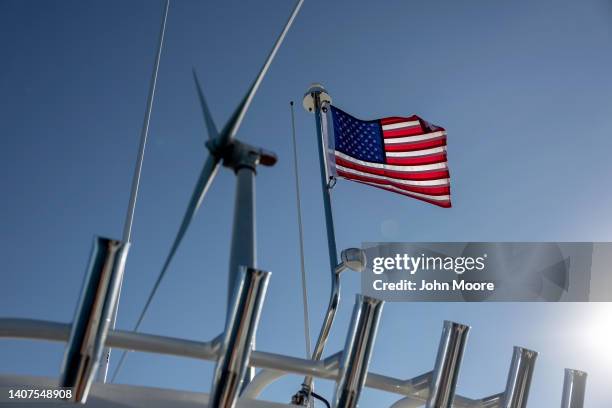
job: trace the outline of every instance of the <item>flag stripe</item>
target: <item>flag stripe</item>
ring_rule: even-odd
[[[389,117],[380,119],[380,123],[383,125],[398,123],[410,121],[420,120],[419,119],[416,115],[414,115],[410,117]]]
[[[408,172],[387,170],[379,168],[373,168],[364,166],[348,161],[342,159],[336,156],[336,165],[339,165],[357,170],[379,175],[387,176],[400,179],[413,180],[429,180],[449,178],[449,174],[448,170],[424,172]]]
[[[446,152],[446,146],[441,146],[443,147],[438,147],[429,149],[425,149],[416,151],[407,151],[387,152],[386,154],[387,158],[392,157],[412,157],[425,156],[437,154]]]
[[[384,130],[384,138],[396,138],[410,136],[414,136],[423,134],[423,129],[420,126],[416,127],[408,127],[391,130]]]
[[[405,165],[409,166],[418,165],[425,165],[429,164],[442,163],[447,161],[447,157],[445,153],[443,154],[433,155],[429,155],[421,157],[387,157],[387,163],[395,165]]]
[[[387,138],[386,137],[384,141],[385,145],[390,144],[404,143],[411,142],[426,140],[434,139],[438,137],[447,135],[445,131],[437,131],[434,132],[423,134],[412,136],[403,137]]]
[[[409,166],[399,166],[380,163],[376,163],[359,160],[349,156],[343,153],[336,151],[335,153],[337,157],[339,157],[344,160],[358,164],[362,166],[404,172],[421,172],[425,171],[447,169],[447,163],[437,163],[425,165]]]
[[[363,182],[365,183],[373,185],[380,186],[386,188],[390,188],[394,190],[398,190],[405,193],[409,193],[422,198],[435,201],[447,201],[450,199],[450,195],[433,195],[413,192],[409,192],[394,186],[387,185],[383,183],[371,182]]]
[[[447,208],[451,208],[450,196],[443,197],[439,197],[439,199],[433,199],[426,196],[401,190],[396,188],[392,186],[381,185],[355,180],[356,182],[379,188],[401,194],[424,201],[441,207]]]
[[[447,178],[441,178],[430,180],[412,180],[392,177],[384,175],[380,175],[371,173],[364,172],[348,167],[342,166],[337,164],[336,167],[339,173],[340,171],[344,173],[343,177],[349,178],[352,175],[363,177],[368,177],[373,179],[384,180],[388,180],[398,184],[416,186],[448,186],[451,181]]]
[[[402,128],[419,127],[420,129],[420,122],[417,120],[413,121],[405,121],[396,123],[388,124],[383,124],[382,127],[383,131],[389,131]]]
[[[385,146],[385,152],[404,151],[416,151],[446,145],[446,137],[444,136],[439,138],[438,138],[427,141],[414,143],[405,143],[390,145]]]
[[[383,180],[372,178],[374,177],[357,175],[338,170],[338,175],[345,178],[353,180],[357,180],[365,182],[383,185],[388,185],[396,187],[405,191],[420,193],[435,196],[450,195],[450,188],[447,186],[410,186],[390,180]]]

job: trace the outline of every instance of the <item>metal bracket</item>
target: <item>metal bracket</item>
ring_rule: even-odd
[[[329,176],[328,183],[328,189],[331,190],[334,188],[337,182],[337,178],[334,176]]]

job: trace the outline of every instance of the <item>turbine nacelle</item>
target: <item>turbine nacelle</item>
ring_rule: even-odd
[[[213,156],[223,161],[223,166],[236,170],[243,167],[249,167],[255,170],[257,165],[261,165],[270,167],[275,165],[277,161],[277,156],[274,152],[242,142],[234,138],[230,143],[221,148],[217,146],[210,140],[205,144]]]

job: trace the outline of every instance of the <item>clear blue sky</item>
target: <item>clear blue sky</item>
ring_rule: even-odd
[[[338,106],[363,119],[415,113],[448,129],[454,208],[447,210],[366,186],[340,180],[333,197],[339,248],[359,246],[362,241],[577,240],[612,240],[611,191],[612,4],[609,0],[467,1],[307,1],[250,109],[239,134],[243,140],[271,149],[281,157],[276,167],[260,169],[257,186],[259,267],[274,271],[258,335],[258,348],[303,357],[304,349],[288,102],[300,100],[311,81],[324,82]],[[0,204],[2,277],[0,285],[0,315],[70,321],[75,307],[93,235],[120,238],[126,208],[163,1],[1,1],[0,6],[0,175],[2,190]],[[196,66],[219,127],[224,123],[256,73],[294,4],[289,0],[208,2],[183,0],[172,2],[138,206],[118,324],[124,330],[132,327],[169,247],[206,154],[206,136],[191,76],[191,67]],[[540,350],[530,403],[534,407],[559,405],[564,366],[589,371],[587,407],[595,408],[612,406],[609,390],[612,355],[605,341],[612,307],[605,304],[386,304],[372,365],[374,371],[407,379],[431,369],[444,318],[473,325],[457,390],[460,394],[477,398],[503,390],[513,344]],[[143,324],[142,331],[201,340],[213,338],[222,330],[235,176],[222,169],[189,232]],[[304,203],[306,251],[313,332],[318,332],[328,295],[328,274],[313,117],[298,109],[297,122]],[[212,363],[133,353],[119,376],[119,382],[198,390],[210,388]],[[57,376],[63,345],[1,340],[0,371]],[[327,351],[331,353],[342,348],[359,276],[347,273],[340,313]],[[287,401],[302,379],[288,376],[264,393],[270,400]],[[388,407],[394,395],[366,390],[362,407]],[[319,382],[319,391],[331,398],[331,383]]]

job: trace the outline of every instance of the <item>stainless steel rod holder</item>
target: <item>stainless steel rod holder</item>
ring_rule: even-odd
[[[508,376],[506,388],[502,400],[501,408],[526,408],[532,378],[538,353],[535,351],[515,346],[514,348],[512,360]]]
[[[356,295],[356,300],[341,362],[339,378],[333,404],[334,408],[352,408],[356,407],[362,389],[365,383],[366,377],[380,318],[384,303],[382,300],[377,299],[362,295]]]
[[[221,353],[215,368],[210,397],[209,408],[233,408],[236,404],[247,370],[252,347],[252,342],[255,335],[269,279],[271,273],[248,267],[243,270],[236,285],[221,346]]]
[[[99,367],[112,317],[118,298],[120,286],[129,249],[129,243],[123,243],[119,241],[101,237],[95,237],[86,276],[72,325],[71,332],[64,356],[59,383],[60,387],[69,387],[73,389],[71,401],[85,403],[91,386]]]
[[[565,372],[562,399],[561,408],[583,408],[586,388],[587,372],[576,370],[566,368]]]
[[[470,327],[462,324],[449,321],[445,321],[433,373],[429,396],[427,401],[426,408],[451,408],[452,406],[461,363]]]

